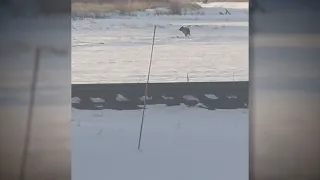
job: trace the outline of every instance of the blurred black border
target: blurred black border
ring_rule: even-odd
[[[55,179],[66,180],[71,180],[71,139],[69,126],[71,119],[71,18],[71,0],[1,0],[0,5],[0,125],[0,180],[51,180]]]
[[[261,8],[257,8],[255,3],[251,0],[250,5],[250,132],[250,180],[280,180],[291,179],[316,180],[320,179],[320,97],[319,72],[320,68],[319,57],[319,33],[320,27],[318,22],[320,0],[256,0]],[[36,139],[29,153],[29,161],[26,179],[55,179],[64,180],[71,179],[71,158],[69,121],[71,117],[70,99],[71,77],[71,22],[70,18],[71,2],[67,0],[23,0],[17,1],[3,0],[0,4],[0,65],[1,69],[0,104],[0,179],[18,180],[25,129],[31,82],[29,77],[33,66],[28,64],[25,59],[31,60],[33,56],[24,54],[20,57],[18,51],[26,52],[34,49],[39,44],[48,48],[52,44],[65,53],[55,61],[46,61],[48,69],[48,77],[54,71],[63,72],[56,76],[51,76],[50,80],[43,84],[42,90],[37,92],[35,103],[39,108],[36,112],[39,125],[33,128],[33,135]],[[45,27],[30,19],[39,19],[39,14],[43,19],[48,18],[56,19],[52,24],[62,26],[56,29],[51,29],[52,37],[56,37],[59,30],[62,40],[41,37],[41,31],[45,31]],[[40,34],[28,40],[29,34],[24,32],[36,32]],[[17,42],[18,37],[25,37],[25,42]],[[40,60],[40,69],[39,74],[43,72],[43,67]],[[14,23],[12,18],[19,19],[20,23]],[[60,124],[50,121],[61,120]],[[57,106],[64,107],[59,112]],[[66,81],[59,81],[64,77]],[[51,33],[47,32],[46,37]]]
[[[320,1],[314,0],[251,0],[250,19],[250,71],[249,75],[250,87],[250,101],[249,105],[250,113],[250,180],[315,180],[320,179],[320,84],[320,50],[319,36],[320,28],[318,19],[320,12]]]

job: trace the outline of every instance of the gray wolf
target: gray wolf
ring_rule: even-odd
[[[185,36],[187,37],[191,35],[190,32],[190,31],[189,27],[186,27],[182,26],[181,28],[180,26],[179,32],[180,30],[183,34],[184,33]]]

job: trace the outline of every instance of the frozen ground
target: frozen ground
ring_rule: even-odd
[[[88,19],[73,21],[73,25],[72,38],[73,42],[72,61],[72,79],[73,83],[101,83],[142,82],[146,81],[146,77],[151,47],[153,28],[154,25],[158,25],[151,76],[150,82],[168,82],[185,81],[188,73],[190,81],[219,81],[248,80],[248,3],[211,3],[203,6],[201,13],[197,13],[179,16],[151,16],[141,12],[137,13],[137,17],[127,17],[112,16],[107,19]],[[191,25],[191,39],[186,39],[178,30],[181,25]],[[219,12],[225,13],[225,6],[230,11],[231,15],[219,15]]]
[[[247,109],[209,111],[204,109],[196,108],[189,108],[184,106],[168,107],[157,105],[147,107],[141,148],[141,152],[137,150],[137,146],[141,117],[141,110],[127,111],[103,110],[99,111],[79,110],[73,109],[72,132],[72,178],[75,180],[100,180],[104,179],[117,180],[248,180],[248,113]]]

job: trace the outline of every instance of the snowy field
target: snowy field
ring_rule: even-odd
[[[199,3],[204,7],[196,12],[188,12],[184,15],[164,15],[156,16],[146,12],[135,12],[135,16],[118,16],[114,14],[105,19],[93,19],[73,20],[72,24],[73,28],[72,35],[72,83],[112,83],[135,82],[145,82],[147,72],[152,40],[153,26],[158,25],[156,37],[153,62],[150,82],[185,82],[188,74],[190,81],[217,81],[248,80],[248,3],[224,3],[212,3],[204,5]],[[192,37],[188,39],[178,30],[182,25],[190,27]],[[232,15],[220,15],[219,13],[225,13],[226,7]]]
[[[217,110],[213,111],[197,108],[189,108],[185,106],[167,107],[159,105],[147,106],[141,148],[140,152],[137,148],[141,118],[141,110],[126,111],[106,110],[93,111],[87,110],[72,110],[73,117],[72,122],[72,179],[77,180],[161,180],[248,180],[248,109],[226,110]]]

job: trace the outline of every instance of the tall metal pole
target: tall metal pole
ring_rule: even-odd
[[[143,108],[141,124],[140,131],[138,146],[139,151],[140,149],[141,141],[143,128],[144,120],[146,105],[146,101],[148,93],[148,85],[150,77],[151,68],[153,53],[155,38],[156,30],[156,26],[155,24],[154,29],[152,45],[151,54],[150,56],[149,67],[147,79],[145,90],[144,106]]]

